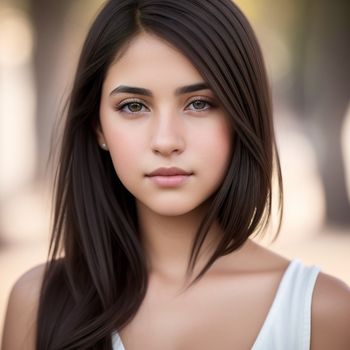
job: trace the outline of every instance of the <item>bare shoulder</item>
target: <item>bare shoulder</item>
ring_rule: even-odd
[[[40,289],[45,268],[46,264],[44,262],[43,264],[37,265],[31,268],[20,276],[14,285],[12,292],[16,291],[21,290],[25,287],[30,287],[36,289]]]
[[[41,264],[32,268],[20,276],[12,288],[9,298],[5,320],[3,337],[2,350],[8,350],[26,349],[30,350],[35,348],[36,317],[41,287],[45,268],[45,264]]]
[[[276,272],[279,274],[283,273],[286,269],[291,261],[283,256],[273,251],[268,248],[261,245],[254,241],[248,240],[241,251],[242,257],[244,253],[246,261],[241,265],[253,270],[265,272]]]
[[[42,283],[45,268],[46,264],[41,264],[33,267],[21,275],[15,283],[11,291],[9,301],[16,305],[21,303],[23,307],[32,307],[33,303],[38,301]]]
[[[342,281],[330,275],[324,273],[320,273],[317,279],[313,295],[312,312],[311,349],[328,349],[341,350],[350,349],[350,334],[349,330],[350,318],[350,288]]]

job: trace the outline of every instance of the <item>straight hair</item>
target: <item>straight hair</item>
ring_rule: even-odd
[[[250,24],[237,6],[229,0],[111,0],[106,3],[91,26],[81,53],[72,90],[69,99],[55,180],[53,224],[48,258],[39,302],[36,345],[37,350],[88,349],[112,349],[111,334],[127,325],[132,320],[144,299],[148,284],[148,276],[145,254],[141,246],[135,200],[116,175],[109,153],[102,150],[97,143],[96,128],[99,124],[99,110],[102,86],[109,66],[120,56],[139,33],[146,32],[165,40],[190,60],[217,97],[232,126],[233,150],[227,172],[219,188],[210,198],[210,208],[199,226],[193,243],[187,269],[188,275],[193,271],[201,248],[209,229],[216,220],[224,234],[205,266],[191,282],[189,287],[201,278],[218,258],[239,249],[251,235],[264,232],[271,217],[272,205],[272,178],[275,170],[278,178],[279,230],[282,216],[282,186],[281,173],[273,126],[270,91],[260,47]]]

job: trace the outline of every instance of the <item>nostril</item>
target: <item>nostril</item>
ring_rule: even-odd
[[[172,154],[179,154],[183,152],[179,149],[171,149],[159,148],[157,149],[153,149],[153,152],[157,155],[161,155],[168,156]]]
[[[167,139],[169,140],[158,141],[154,141],[151,147],[155,153],[160,154],[166,154],[179,153],[183,151],[184,147],[184,142],[178,139],[176,140],[171,140]]]

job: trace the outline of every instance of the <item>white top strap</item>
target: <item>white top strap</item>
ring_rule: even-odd
[[[260,350],[264,349],[275,350],[279,349],[290,350],[310,350],[311,320],[311,312],[312,296],[316,280],[320,269],[314,266],[310,267],[306,266],[298,260],[293,260],[287,269],[280,283],[276,296],[261,330],[254,344],[252,350]]]
[[[121,339],[116,331],[112,333],[112,349],[115,350],[125,350],[125,349],[121,340]]]

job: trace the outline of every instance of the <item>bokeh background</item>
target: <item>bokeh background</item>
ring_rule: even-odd
[[[273,235],[269,233],[259,242],[290,258],[299,258],[306,263],[320,266],[324,271],[350,283],[350,93],[350,2],[346,0],[236,0],[251,22],[260,41],[270,78],[274,104],[275,124],[285,186],[285,214],[281,233],[275,242],[271,241]],[[55,145],[57,121],[70,89],[79,53],[87,30],[103,1],[96,0],[0,0],[0,340],[8,295],[15,280],[30,267],[46,260],[50,230],[52,167],[48,161],[51,145]]]

